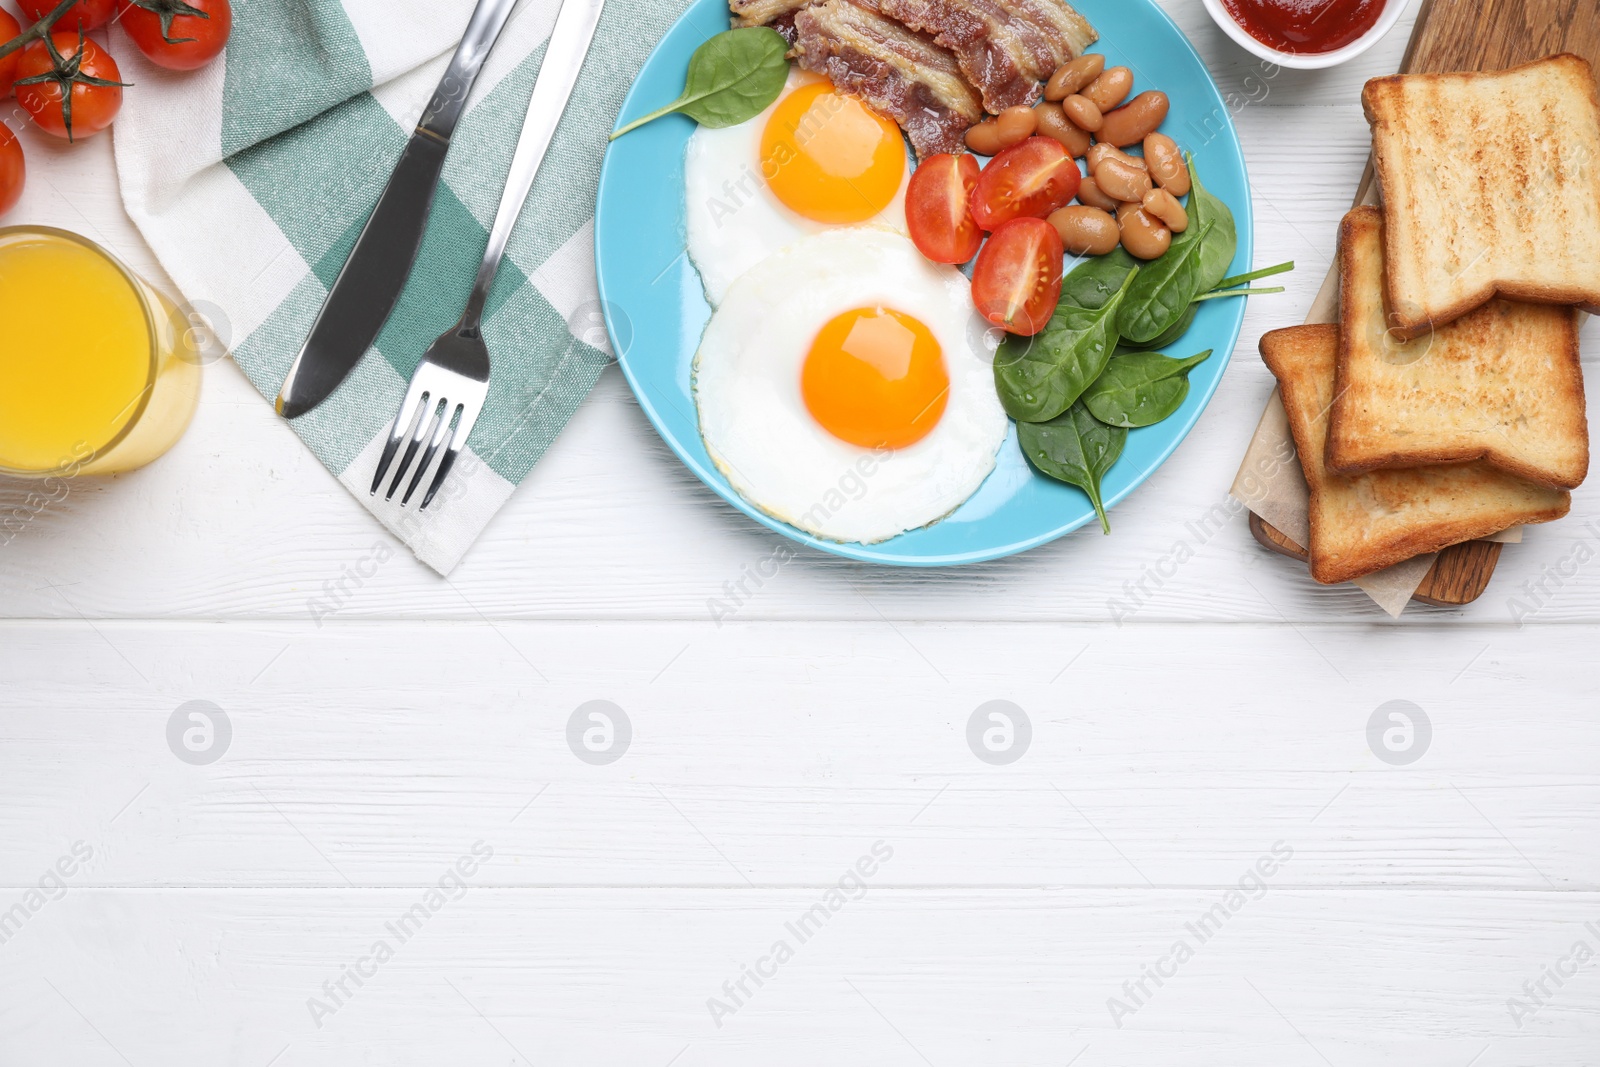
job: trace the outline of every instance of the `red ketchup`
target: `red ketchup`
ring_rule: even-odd
[[[1355,42],[1375,25],[1388,0],[1221,0],[1222,5],[1241,27],[1255,39],[1279,51],[1295,54],[1316,54],[1330,52]]]

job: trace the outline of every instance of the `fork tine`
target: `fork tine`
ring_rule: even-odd
[[[447,436],[460,406],[453,401],[447,403],[444,414],[421,460],[416,467],[412,478],[402,498],[402,506],[408,505],[418,486],[433,462],[436,455]]]
[[[439,468],[424,497],[419,510],[426,510],[446,480],[457,458],[473,428],[482,408],[482,401],[463,406],[461,416],[448,448],[440,462]]]
[[[413,377],[393,423],[370,489],[370,494],[375,495],[403,439],[413,428],[413,423],[420,414],[422,399],[426,391],[417,379]]]
[[[373,478],[368,495],[376,495],[384,477],[399,448],[401,436],[391,431],[391,435],[386,442],[380,461]]]
[[[420,446],[421,442],[434,432],[434,427],[440,416],[440,410],[444,404],[443,400],[436,400],[430,396],[428,405],[423,412],[423,416],[417,424],[415,432],[409,439],[400,463],[395,471],[393,479],[385,495],[385,500],[392,500]]]

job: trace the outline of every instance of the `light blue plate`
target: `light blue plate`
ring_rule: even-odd
[[[608,332],[622,369],[648,419],[683,462],[722,498],[759,523],[805,544],[846,557],[896,565],[943,566],[988,560],[1032,549],[1094,520],[1093,510],[1082,491],[1034,472],[1020,451],[1014,426],[992,473],[976,494],[951,515],[934,525],[872,545],[829,543],[767,516],[743,500],[711,462],[700,437],[691,389],[691,364],[710,311],[697,274],[685,256],[684,156],[693,121],[674,114],[635,130],[610,145],[601,171],[595,225],[596,265]],[[1200,179],[1232,209],[1238,226],[1239,246],[1230,275],[1250,270],[1253,220],[1244,161],[1230,112],[1201,61],[1177,26],[1150,0],[1079,0],[1075,6],[1099,30],[1101,40],[1091,49],[1136,72],[1135,93],[1158,88],[1170,96],[1173,107],[1162,129],[1194,154]],[[1192,389],[1180,412],[1156,426],[1131,431],[1124,454],[1104,481],[1106,506],[1119,503],[1167,459],[1191,429],[1216,390],[1239,336],[1244,300],[1207,301],[1187,335],[1167,353],[1184,357],[1211,348],[1215,354],[1191,373]],[[622,107],[619,126],[678,97],[693,50],[729,24],[727,0],[697,0],[664,37],[644,66]]]

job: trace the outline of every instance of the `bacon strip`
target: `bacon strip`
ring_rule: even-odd
[[[1099,37],[1091,25],[1069,5],[1059,0],[878,0],[882,13],[917,31],[932,35],[939,44],[953,52],[965,77],[981,91],[986,110],[997,113],[1011,106],[1036,102],[1042,83],[1063,63],[1078,56]]]
[[[935,153],[964,151],[963,134],[984,116],[979,95],[963,77],[954,55],[925,34],[916,32],[851,0],[827,0],[800,9],[794,16],[797,60],[803,68],[828,74],[837,89],[863,99],[876,110],[900,123],[921,158]]]
[[[777,24],[780,19],[792,26],[792,19],[786,18],[809,4],[813,0],[729,0],[730,9],[734,16],[733,23],[735,28],[769,25],[783,33]]]

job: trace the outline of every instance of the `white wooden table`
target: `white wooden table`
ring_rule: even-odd
[[[0,911],[0,1065],[284,1066],[361,1064],[872,1065],[1580,1065],[1600,1061],[1600,911],[1600,729],[1592,664],[1600,623],[1600,493],[1579,491],[1571,518],[1507,549],[1488,595],[1463,611],[1415,610],[1393,623],[1351,587],[1324,589],[1254,544],[1240,515],[1200,533],[1224,495],[1271,385],[1254,349],[1262,331],[1299,322],[1321,280],[1368,148],[1359,85],[1398,66],[1410,19],[1365,58],[1331,73],[1266,72],[1211,25],[1197,0],[1166,0],[1236,107],[1254,190],[1259,264],[1296,259],[1287,295],[1255,301],[1220,392],[1179,454],[1117,512],[1113,537],[1088,529],[1019,558],[951,571],[888,571],[803,551],[771,578],[749,580],[779,541],[714,498],[660,445],[614,370],[449,582],[392,544],[227,362],[210,368],[194,429],[165,461],[113,483],[81,486],[0,548]],[[65,225],[106,243],[157,283],[167,281],[119,207],[107,137],[69,149],[25,134],[33,180],[13,220]],[[1009,765],[981,761],[967,742],[974,710],[997,699],[1023,709],[1032,736]],[[568,739],[575,709],[601,699],[624,710],[632,738],[611,763],[580,760]],[[168,723],[199,700],[227,718],[201,765],[178,758]],[[1400,707],[1419,725],[1408,752],[1379,759],[1368,722]],[[717,626],[707,606],[744,580],[736,615]]]

